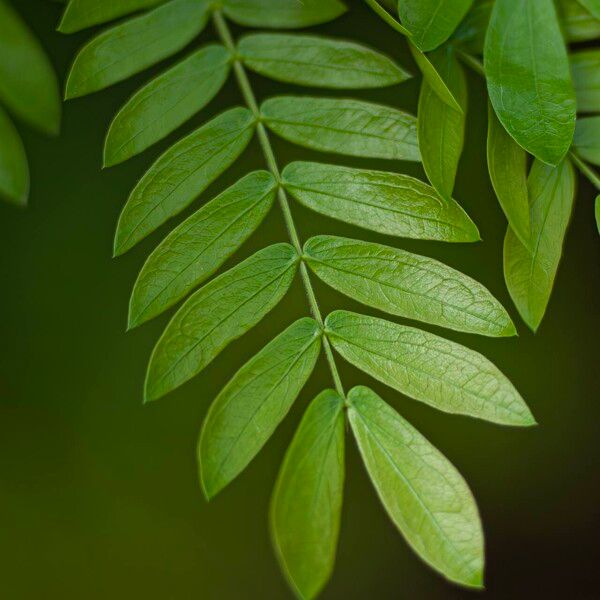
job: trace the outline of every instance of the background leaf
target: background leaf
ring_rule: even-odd
[[[184,296],[218,269],[258,227],[271,207],[276,193],[276,182],[272,175],[265,171],[257,171],[247,175],[204,206],[175,229],[151,254],[140,272],[131,297],[129,315],[129,328],[134,327],[158,315]]]
[[[578,42],[592,40],[600,37],[600,20],[593,17],[589,11],[580,4],[578,0],[558,0],[558,6],[560,10],[561,17],[561,21],[565,30],[567,40],[571,42]]]
[[[600,166],[600,116],[595,116],[578,119],[576,126],[574,141],[574,146],[578,154],[584,159],[596,165]]]
[[[114,243],[115,256],[125,252],[167,220],[178,213],[197,197],[203,190],[237,159],[249,142],[254,132],[255,118],[247,108],[238,107],[229,110],[216,117],[174,145],[158,158],[134,188],[120,216]]]
[[[565,46],[552,0],[496,0],[487,33],[484,57],[488,91],[492,103],[500,121],[514,139],[529,152],[544,162],[554,165],[558,164],[568,151],[572,141],[575,123],[575,99]]]
[[[404,326],[381,319],[344,311],[335,311],[326,318],[326,334],[335,349],[350,363],[377,379],[406,395],[445,412],[466,415],[505,425],[528,426],[535,424],[534,418],[518,392],[506,377],[486,357],[463,346],[419,329]]]
[[[572,75],[575,88],[577,106],[577,110],[581,112],[600,112],[600,49],[591,49],[571,53],[570,58]]]
[[[415,429],[371,390],[365,387],[355,387],[348,394],[348,416],[368,473],[389,516],[412,547],[427,563],[452,581],[468,586],[480,588],[483,584],[484,543],[482,530],[476,505],[468,486],[457,471],[438,450],[434,447]]]
[[[111,166],[127,159],[141,152],[173,131],[206,105],[219,92],[225,81],[230,69],[231,56],[223,46],[214,44],[200,49],[141,88],[120,110],[111,124],[106,139],[104,151],[104,166]]]
[[[531,221],[531,240],[530,251],[524,247],[509,228],[504,241],[504,273],[509,292],[522,318],[533,331],[537,330],[545,312],[549,300],[562,251],[562,245],[572,210],[575,188],[575,176],[570,162],[566,160],[557,167],[551,167],[538,161],[533,163],[528,181]]]
[[[341,516],[344,476],[344,399],[332,390],[325,390],[313,400],[306,411],[284,459],[273,494],[270,517],[273,539],[282,568],[300,598],[315,598],[329,578],[333,569]]]
[[[192,295],[173,317],[156,345],[149,364],[145,388],[145,401],[154,400],[174,389],[198,373],[218,355],[227,345],[257,324],[283,298],[290,286],[296,272],[298,257],[292,245],[281,243],[263,249],[213,280]]]
[[[374,88],[397,84],[409,78],[409,74],[384,55],[365,46],[352,42],[310,35],[288,34],[251,34],[241,38],[238,47],[243,62],[253,71],[280,81],[306,86],[347,89]]]
[[[203,426],[198,447],[201,483],[207,498],[212,498],[241,472],[260,450],[285,416],[313,370],[321,348],[321,333],[318,324],[312,319],[304,318],[297,321],[274,339],[238,371],[212,404]]]
[[[483,52],[485,40],[485,36],[491,15],[492,9],[494,4],[494,0],[475,0],[471,8],[459,25],[451,38],[452,43],[459,43],[461,47],[472,54],[481,55]]]
[[[416,120],[414,116],[390,107],[357,100],[332,98],[319,98],[286,96],[269,99],[262,104],[261,111],[269,128],[282,137],[290,141],[316,150],[365,157],[415,161],[420,161],[416,131]]]
[[[306,162],[293,162],[284,169],[282,175],[284,186],[289,193],[302,204],[320,213],[360,227],[386,234],[419,239],[431,239],[455,242],[477,241],[480,237],[477,228],[460,206],[452,199],[442,199],[431,187],[408,175]]]
[[[600,233],[600,195],[598,195],[595,200],[595,218],[598,231],[599,235]]]
[[[596,19],[600,19],[600,0],[578,0],[580,4],[584,6]]]
[[[506,311],[484,286],[463,274],[435,260],[383,245],[333,236],[316,236],[307,241],[304,248],[307,263],[317,276],[333,288],[362,303],[389,313],[461,331],[490,336],[510,336],[515,334],[515,328]]]
[[[20,136],[8,116],[0,106],[0,197],[13,203],[22,206],[26,205],[29,191],[29,172],[26,154]]]

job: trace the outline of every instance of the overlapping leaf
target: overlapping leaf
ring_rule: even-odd
[[[577,110],[581,112],[600,112],[600,49],[593,49],[591,50],[584,50],[573,53],[570,57],[571,67],[576,96],[577,106]]]
[[[578,154],[585,160],[596,165],[600,166],[600,116],[596,116],[578,119],[574,139],[574,146]]]
[[[24,147],[19,135],[6,113],[0,108],[0,198],[4,199],[21,206],[26,204],[29,190],[29,170]]]

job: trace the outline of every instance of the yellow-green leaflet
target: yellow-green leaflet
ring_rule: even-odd
[[[82,96],[107,87],[147,68],[180,50],[202,31],[208,19],[208,3],[204,0],[169,0],[169,1],[139,16],[131,18],[100,33],[81,49],[75,60],[68,77],[66,87],[66,99]]]
[[[484,540],[479,516],[475,501],[465,481],[451,463],[413,427],[369,388],[361,386],[352,389],[348,395],[348,414],[351,426],[368,473],[387,513],[411,546],[423,560],[450,580],[463,585],[478,588],[483,586]]]
[[[284,188],[300,203],[320,213],[363,228],[390,235],[419,239],[431,239],[452,242],[470,242],[479,240],[479,234],[476,226],[460,206],[451,198],[444,199],[432,188],[418,179],[402,174],[307,162],[293,162],[283,170],[282,176]]]
[[[570,55],[571,69],[575,88],[577,107],[578,112],[600,112],[600,49],[592,49],[575,52]]]
[[[594,164],[600,166],[600,116],[594,116],[577,119],[574,141],[574,146],[579,156],[585,160]]]
[[[4,110],[0,106],[0,198],[4,199],[21,206],[26,205],[29,189],[29,172],[26,154],[19,134]]]
[[[315,320],[308,318],[302,318],[294,323],[270,342],[238,371],[213,402],[203,425],[198,446],[198,455],[201,483],[207,498],[211,498],[236,477],[248,464],[260,450],[286,415],[311,373],[318,357],[321,345],[321,331]]]
[[[166,0],[70,0],[66,7],[57,30],[63,33],[71,33],[99,24],[111,21],[125,15],[157,5]]]
[[[328,580],[333,569],[339,529],[343,496],[344,470],[344,399],[332,390],[324,390],[313,400],[306,411],[284,459],[275,487],[271,504],[270,518],[273,541],[282,568],[292,587],[300,598],[315,598]]]
[[[551,167],[538,161],[533,162],[528,181],[531,222],[531,241],[529,249],[522,245],[510,228],[507,231],[504,243],[504,274],[509,292],[522,318],[533,331],[537,330],[545,312],[551,293],[562,252],[562,245],[571,214],[575,190],[575,175],[570,162],[566,159],[557,167]]]
[[[420,160],[416,131],[416,118],[412,115],[390,107],[352,99],[286,96],[273,98],[262,103],[261,112],[268,127],[283,138],[300,145],[317,150],[355,156],[415,161]]]
[[[516,333],[510,317],[502,306],[484,286],[463,274],[433,259],[384,245],[333,236],[322,236],[311,237],[304,245],[305,260],[313,272],[328,285],[359,302],[389,313],[461,331],[490,336],[510,336]]]
[[[390,58],[363,45],[347,41],[312,35],[286,34],[252,34],[242,37],[238,45],[238,49],[244,64],[254,71],[274,79],[299,85],[318,87],[348,89],[373,88],[397,84],[409,78],[409,74],[393,62]]]
[[[231,59],[230,53],[221,45],[210,45],[198,50],[145,85],[122,107],[112,122],[108,131],[104,149],[104,166],[111,166],[121,162],[141,152],[170,133],[204,107],[218,93],[225,81],[229,72]]]
[[[590,14],[594,16],[596,19],[600,19],[600,0],[578,0],[581,5],[588,10]]]
[[[216,357],[227,345],[257,324],[283,297],[290,286],[298,265],[298,257],[293,247],[282,242],[263,249],[211,281],[191,296],[178,311],[169,323],[154,349],[148,368],[145,387],[145,401],[155,400],[174,389],[198,373]]]
[[[135,327],[161,313],[187,294],[192,289],[216,271],[242,244],[257,228],[272,206],[276,191],[276,183],[274,177],[266,171],[257,171],[247,175],[201,208],[170,233],[148,258],[138,277],[130,300],[129,319],[129,328]]]
[[[114,248],[115,255],[120,255],[128,250],[167,220],[177,214],[189,204],[213,181],[235,161],[248,144],[254,132],[255,118],[247,108],[237,107],[222,113],[174,145],[156,160],[132,191],[120,216],[115,237]]]
[[[375,378],[406,395],[445,412],[466,415],[505,425],[528,426],[535,424],[533,416],[518,392],[506,377],[488,360],[480,354],[454,342],[416,328],[397,324],[386,320],[344,311],[334,311],[325,320],[326,334],[333,346],[346,360]]]
[[[575,97],[565,45],[559,24],[553,0],[496,0],[487,33],[484,56],[486,78],[489,96],[499,120],[509,133],[527,151],[548,164],[557,165],[566,154],[572,142],[575,124]]]

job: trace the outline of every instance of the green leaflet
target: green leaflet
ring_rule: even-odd
[[[599,235],[600,233],[600,195],[598,195],[595,200],[595,218],[598,231]]]
[[[263,447],[287,413],[312,372],[319,354],[321,345],[321,332],[317,323],[309,318],[301,318],[276,337],[238,371],[213,402],[203,425],[198,446],[198,456],[202,486],[207,498],[212,498],[241,472]]]
[[[136,11],[152,7],[164,1],[165,0],[70,0],[65,10],[57,30],[63,33],[72,33],[98,24],[105,23]]]
[[[578,112],[600,112],[600,49],[590,49],[576,52],[570,55],[571,68],[575,89]]]
[[[600,116],[595,116],[578,119],[577,121],[574,139],[574,146],[579,156],[585,160],[596,165],[600,166]]]
[[[597,19],[600,19],[600,0],[578,0],[581,5],[594,17]]]
[[[145,69],[182,49],[201,32],[207,21],[209,12],[207,0],[170,0],[164,4],[146,13],[128,20],[100,33],[81,49],[76,58],[67,79],[66,99],[82,96],[107,87]]]
[[[505,425],[528,426],[536,423],[524,401],[509,380],[484,356],[461,345],[413,327],[408,327],[377,318],[344,311],[334,311],[325,320],[326,334],[333,346],[346,360],[375,378],[408,396],[448,413],[467,415]]]
[[[5,0],[0,0],[0,101],[15,115],[31,126],[44,133],[54,135],[58,133],[60,126],[61,103],[58,88],[58,84],[53,69],[40,44],[20,17]]]
[[[592,40],[600,37],[600,20],[593,17],[588,10],[583,7],[578,0],[558,0],[558,6],[560,11],[562,24],[565,30],[566,35],[568,42],[578,42]]]
[[[473,54],[479,55],[483,53],[485,37],[493,6],[493,0],[476,0],[471,8],[457,28],[451,38],[452,42],[459,43],[461,47]]]
[[[435,260],[387,246],[332,236],[315,236],[306,242],[304,252],[307,263],[319,278],[332,287],[359,302],[392,314],[430,323],[456,330],[490,336],[510,336],[516,333],[513,323],[501,304],[482,285],[463,274]]]
[[[242,59],[247,66],[258,73],[280,81],[306,86],[349,89],[372,88],[394,85],[407,79],[411,76],[386,56],[367,47],[351,42],[311,35],[287,34],[251,34],[241,38],[238,47]]]
[[[453,242],[471,242],[480,239],[477,227],[459,205],[453,199],[443,199],[429,186],[415,178],[401,174],[308,162],[294,162],[284,168],[282,175],[284,187],[300,203],[315,211],[351,224],[385,234],[418,239],[429,239]]]
[[[298,257],[292,246],[282,243],[265,248],[214,279],[192,295],[183,305],[169,323],[154,349],[148,368],[145,387],[145,401],[155,400],[182,384],[201,371],[229,344],[254,326],[282,299],[292,282],[298,263]]]
[[[332,390],[324,390],[313,400],[306,411],[284,459],[275,487],[271,504],[270,518],[273,541],[283,570],[299,598],[315,598],[327,582],[333,569],[339,529],[343,496],[344,470],[344,399]]]
[[[439,72],[429,59],[429,55],[424,54],[412,44],[409,43],[409,48],[418,66],[422,73],[424,79],[439,98],[450,107],[459,112],[463,110],[461,103],[455,96],[453,90],[457,85],[453,82],[446,81],[442,73]]]
[[[255,118],[247,108],[238,107],[229,110],[216,117],[178,142],[157,159],[132,191],[119,219],[114,246],[114,255],[120,255],[129,249],[167,220],[177,214],[191,202],[215,179],[235,161],[248,144],[254,132]]]
[[[370,389],[362,386],[353,388],[348,395],[348,417],[368,473],[389,516],[408,542],[423,560],[450,580],[463,585],[481,588],[483,583],[484,545],[483,534],[476,504],[466,483],[452,464],[414,428]]]
[[[127,159],[141,152],[170,133],[201,109],[219,92],[229,73],[231,57],[228,51],[221,45],[211,45],[200,49],[141,88],[123,107],[112,122],[108,132],[104,150],[104,166],[111,166]]]
[[[442,100],[424,78],[422,82],[418,107],[418,136],[420,152],[423,166],[429,180],[442,197],[450,198],[453,192],[456,174],[464,143],[465,117],[467,106],[467,89],[466,80],[462,67],[456,58],[454,50],[451,46],[443,46],[428,56],[436,69],[449,84],[454,98],[458,100],[461,110],[457,111]]]
[[[29,172],[26,154],[19,134],[4,110],[0,106],[0,198],[7,200],[22,207],[27,204],[29,188]]]
[[[226,16],[238,24],[251,27],[272,28],[301,28],[328,22],[340,16],[347,10],[344,4],[339,0],[270,0],[266,2],[262,0],[223,0],[223,10]]]
[[[276,191],[276,182],[272,175],[265,171],[257,171],[247,175],[200,209],[170,233],[148,258],[137,279],[130,302],[129,315],[129,328],[134,327],[158,315],[183,297],[192,289],[216,271],[242,244],[257,228],[272,206]]]
[[[390,107],[357,100],[334,98],[319,98],[286,96],[273,98],[263,102],[261,109],[266,125],[281,137],[303,146],[317,150],[355,156],[415,161],[420,160],[416,131],[416,120],[414,116]]]
[[[488,169],[493,187],[501,207],[512,229],[520,240],[525,246],[529,245],[530,228],[529,207],[527,184],[527,154],[506,131],[495,115],[492,105],[488,102],[488,122],[487,155]]]
[[[484,55],[486,76],[489,95],[499,120],[515,140],[530,153],[544,162],[554,165],[558,164],[568,151],[572,141],[575,124],[575,98],[565,46],[552,0],[496,0],[488,30]]]
[[[562,246],[572,209],[575,190],[575,175],[569,161],[565,160],[557,167],[551,167],[538,161],[534,161],[528,180],[531,222],[531,249],[527,250],[508,228],[504,244],[504,273],[509,292],[522,318],[533,331],[537,330],[545,312],[551,293],[555,276],[562,253]]]
[[[438,47],[450,37],[472,5],[473,0],[398,0],[398,12],[403,25],[411,32],[411,41],[423,52],[429,51]]]

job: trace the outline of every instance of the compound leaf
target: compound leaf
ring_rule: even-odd
[[[344,472],[344,399],[334,390],[324,390],[313,400],[306,411],[284,459],[273,494],[271,505],[270,518],[273,541],[283,570],[299,597],[308,599],[316,597],[327,581],[333,569],[339,531],[343,494]]]
[[[350,363],[382,382],[408,396],[448,413],[467,415],[505,425],[528,426],[536,424],[526,404],[509,380],[484,356],[463,346],[430,333],[377,318],[344,311],[335,311],[328,316],[325,323],[327,336],[335,349]]]
[[[362,386],[353,388],[348,395],[348,414],[351,426],[367,470],[381,501],[390,517],[407,541],[423,560],[450,580],[463,585],[479,588],[483,585],[484,545],[482,528],[475,501],[466,483],[452,464],[414,428],[370,389]]]
[[[572,142],[575,124],[575,97],[565,45],[559,25],[553,0],[496,0],[487,33],[484,57],[488,90],[492,104],[500,121],[514,139],[529,152],[544,162],[553,165],[558,164],[566,154]]]
[[[26,205],[29,191],[29,171],[27,159],[22,141],[16,129],[8,116],[0,106],[0,198],[21,206]]]
[[[107,87],[147,68],[182,49],[202,31],[208,19],[209,12],[207,0],[171,0],[148,12],[117,25],[99,34],[81,49],[76,58],[69,74],[66,86],[66,99],[82,96]]]
[[[401,174],[308,162],[295,162],[287,165],[282,174],[284,188],[297,200],[305,206],[320,213],[351,224],[385,234],[411,238],[439,240],[451,242],[471,242],[480,239],[477,227],[459,205],[452,199],[443,199],[429,186],[417,179]]]
[[[256,229],[272,206],[276,191],[276,183],[274,177],[266,171],[257,171],[247,175],[204,206],[170,233],[148,258],[137,279],[130,302],[129,317],[129,328],[134,327],[158,315],[183,297],[192,289],[216,271],[241,245]]]
[[[212,498],[238,475],[258,453],[284,418],[312,372],[319,354],[321,345],[321,332],[319,326],[313,319],[304,318],[297,321],[275,338],[238,371],[217,397],[211,406],[203,426],[198,446],[198,456],[202,486],[207,498]]]
[[[484,286],[463,274],[433,259],[383,245],[333,236],[316,236],[307,241],[304,248],[307,263],[319,278],[335,289],[361,303],[393,314],[461,331],[496,337],[515,335],[515,328],[506,311]]]
[[[572,210],[575,188],[575,176],[570,162],[566,159],[557,167],[551,167],[538,161],[534,161],[528,180],[531,222],[531,241],[529,249],[522,245],[509,227],[504,242],[504,273],[509,292],[521,316],[528,326],[534,331],[538,328],[547,307],[562,252],[562,245]]]
[[[317,87],[349,89],[372,88],[382,87],[397,84],[407,79],[411,76],[387,57],[365,46],[351,42],[311,35],[287,34],[254,34],[245,36],[239,41],[238,49],[242,59],[249,68],[261,74],[277,80],[294,84]]]
[[[286,96],[269,99],[262,104],[261,111],[268,127],[287,140],[312,149],[355,156],[415,161],[420,160],[416,131],[416,120],[414,116],[393,108],[363,101],[337,98],[319,98]]]
[[[578,154],[585,160],[596,165],[600,166],[600,116],[595,116],[578,119],[577,121],[574,140],[574,146]]]
[[[249,109],[238,107],[229,110],[216,117],[178,142],[157,159],[132,191],[119,219],[114,246],[115,255],[120,255],[129,249],[167,220],[177,214],[191,202],[215,179],[235,161],[248,144],[254,132],[255,118]]]
[[[170,322],[156,345],[149,364],[145,388],[145,401],[155,400],[174,389],[201,371],[231,342],[256,325],[283,297],[291,284],[297,268],[298,256],[291,245],[283,243],[270,246],[256,253],[238,265],[214,279],[192,295],[178,311]]]
[[[20,17],[6,1],[0,1],[0,100],[15,115],[31,126],[46,134],[56,135],[60,127],[61,104],[56,77],[51,64],[40,44]]]
[[[600,49],[593,49],[579,51],[570,55],[571,69],[576,94],[577,110],[581,112],[600,112]]]
[[[203,48],[195,52],[136,92],[118,113],[112,122],[108,132],[104,150],[104,166],[111,166],[121,162],[141,152],[170,133],[201,109],[218,93],[229,74],[231,55],[223,46],[214,44]]]

